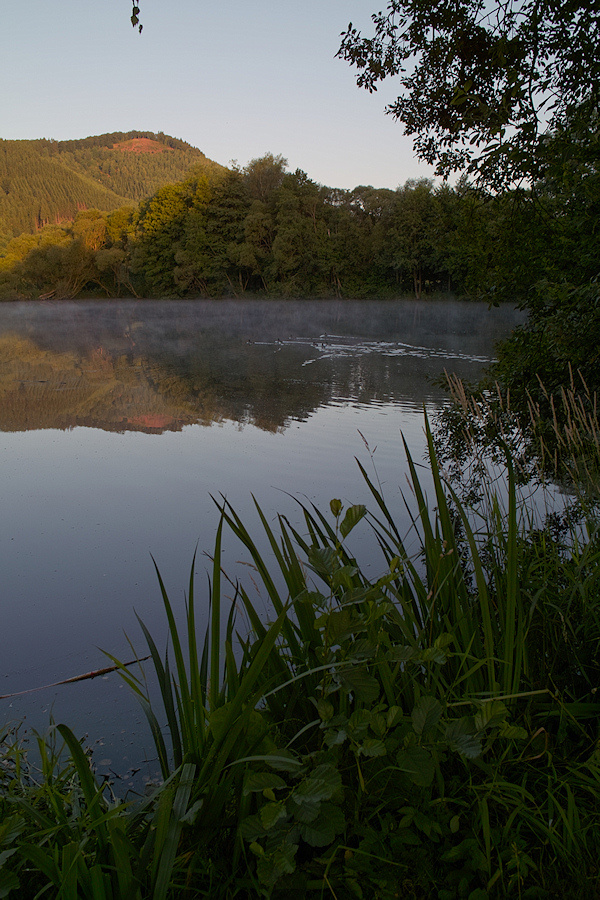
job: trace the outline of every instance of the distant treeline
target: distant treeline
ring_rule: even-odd
[[[0,296],[6,298],[75,297],[83,293],[110,296],[237,296],[252,292],[278,296],[378,297],[443,293],[500,300],[522,301],[542,276],[564,281],[585,264],[577,222],[564,216],[564,200],[557,193],[517,191],[496,198],[484,197],[463,181],[453,188],[426,180],[410,181],[396,190],[360,186],[350,191],[322,187],[309,179],[303,171],[287,172],[285,159],[268,154],[242,169],[227,170],[209,165],[194,168],[185,180],[160,187],[148,200],[112,211],[82,210],[67,224],[49,224],[32,234],[22,234],[8,243],[0,260]],[[122,153],[130,160],[136,153]]]

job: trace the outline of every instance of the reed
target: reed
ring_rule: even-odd
[[[86,897],[274,897],[392,897],[400,893],[442,900],[547,896],[595,897],[600,840],[597,823],[600,777],[597,680],[600,610],[598,529],[592,516],[564,540],[537,522],[520,500],[518,463],[508,443],[500,445],[504,486],[474,511],[443,476],[427,421],[425,424],[434,496],[427,497],[409,452],[411,535],[401,536],[378,482],[358,463],[372,497],[373,512],[332,499],[328,511],[300,503],[301,526],[281,516],[273,527],[257,504],[258,530],[249,529],[222,497],[208,589],[210,613],[205,634],[198,636],[193,558],[182,626],[157,569],[168,629],[168,643],[163,652],[140,621],[158,683],[158,697],[150,696],[143,676],[110,656],[146,711],[165,783],[137,805],[115,800],[96,780],[81,746],[65,725],[57,729],[71,757],[68,763],[41,741],[42,775],[31,777],[17,743],[4,739],[10,764],[0,770],[0,895]],[[244,582],[230,582],[220,566],[224,530],[231,532],[250,556],[253,584],[270,611],[262,617]],[[373,529],[381,555],[378,576],[372,577],[373,559],[360,559],[363,529]],[[238,632],[238,610],[248,624]]]
[[[186,670],[169,600],[161,583],[177,670],[172,676],[146,632],[159,680],[174,754],[165,774],[188,760],[199,766],[192,797],[219,816],[199,811],[192,833],[205,836],[191,857],[191,870],[202,871],[210,843],[226,837],[224,854],[239,863],[253,890],[270,897],[279,887],[321,872],[312,883],[335,890],[348,890],[354,879],[344,846],[363,847],[359,836],[392,816],[396,823],[396,849],[375,853],[392,884],[399,876],[391,862],[417,843],[426,854],[442,843],[452,872],[461,859],[457,848],[474,841],[485,864],[469,875],[475,889],[501,893],[547,877],[526,849],[511,856],[522,835],[544,844],[546,856],[565,866],[578,853],[591,862],[591,801],[598,778],[592,723],[597,712],[593,683],[594,661],[584,644],[598,629],[598,602],[589,603],[598,584],[598,548],[595,533],[583,544],[560,545],[534,527],[518,505],[518,482],[509,448],[504,449],[506,483],[503,502],[492,494],[487,519],[477,519],[441,476],[429,423],[425,424],[435,497],[426,498],[415,464],[407,450],[419,554],[409,553],[378,486],[358,464],[372,494],[376,514],[332,500],[329,513],[301,503],[303,529],[280,517],[276,534],[257,504],[257,515],[271,552],[267,558],[233,508],[222,500],[211,584],[211,618],[199,662],[190,644]],[[217,592],[222,528],[229,528],[249,553],[261,591],[272,611],[272,623],[263,621],[243,584],[237,584],[223,642],[217,640],[222,612]],[[383,559],[379,578],[367,577],[348,546],[357,528],[374,528]],[[235,604],[243,607],[252,632],[234,641]],[[551,655],[575,653],[574,662],[560,675]],[[187,629],[194,627],[192,578],[189,587]],[[585,626],[579,628],[572,614],[586,605]],[[199,672],[201,689],[194,693],[191,682]],[[583,589],[577,601],[573,594],[576,582]]]

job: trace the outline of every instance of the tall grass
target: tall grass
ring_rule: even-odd
[[[413,502],[413,527],[421,545],[417,558],[409,552],[380,490],[361,465],[376,512],[331,501],[329,515],[312,506],[302,506],[303,529],[280,517],[276,534],[257,504],[257,513],[272,554],[267,558],[230,504],[221,503],[211,586],[211,617],[200,655],[196,644],[193,583],[190,579],[186,623],[188,650],[185,655],[163,583],[175,673],[146,632],[160,686],[172,751],[170,759],[149,698],[143,696],[166,775],[187,761],[199,767],[192,794],[199,811],[191,833],[204,836],[190,858],[191,872],[201,872],[210,846],[225,841],[225,856],[240,864],[254,891],[266,896],[294,885],[319,885],[319,890],[355,892],[362,862],[369,861],[390,891],[407,878],[427,897],[434,886],[447,896],[462,896],[466,886],[500,896],[554,881],[578,859],[578,888],[584,892],[596,847],[592,826],[599,773],[595,750],[594,637],[598,635],[598,544],[594,533],[584,545],[562,546],[529,526],[518,505],[517,482],[510,452],[505,450],[506,504],[494,499],[485,522],[476,520],[441,476],[428,424],[427,441],[435,497],[425,497],[415,464],[407,450]],[[226,526],[247,550],[273,614],[270,623],[262,620],[244,585],[237,584],[225,634],[220,639],[222,613],[220,543]],[[382,557],[381,577],[366,577],[348,544],[364,526],[375,530]],[[235,605],[243,607],[252,630],[235,640]],[[411,861],[413,852],[428,860],[427,874],[417,872]],[[553,657],[573,658],[560,672]],[[455,872],[463,872],[456,888],[446,885]],[[388,842],[378,843],[383,827],[391,829]]]
[[[597,826],[600,774],[598,735],[599,545],[592,521],[565,543],[530,521],[519,504],[518,477],[510,449],[503,449],[505,485],[502,497],[491,493],[486,513],[474,514],[444,479],[426,423],[433,496],[427,497],[408,449],[413,533],[403,538],[376,481],[358,464],[372,496],[372,511],[332,500],[328,512],[301,503],[302,526],[280,516],[274,528],[256,503],[260,544],[229,503],[221,499],[209,589],[210,619],[202,639],[197,635],[196,596],[192,566],[182,627],[158,572],[170,639],[164,652],[140,622],[158,680],[160,697],[149,696],[143,679],[122,664],[119,671],[145,707],[165,784],[139,806],[109,800],[72,733],[58,726],[73,761],[62,775],[53,756],[40,782],[16,774],[21,761],[16,748],[0,794],[1,810],[16,810],[18,820],[0,835],[0,873],[5,872],[5,897],[18,877],[23,897],[36,896],[25,881],[69,897],[173,897],[386,897],[453,898],[597,896],[600,841]],[[261,617],[244,582],[232,585],[221,570],[221,546],[225,528],[247,549],[268,615]],[[362,530],[373,529],[381,555],[378,577],[367,576],[360,554]],[[42,792],[52,787],[41,820],[28,792]],[[250,628],[237,633],[236,610],[243,609]],[[31,850],[38,837],[53,850]],[[408,551],[417,537],[418,553]]]
[[[152,795],[135,804],[115,799],[105,785],[97,783],[88,757],[71,731],[64,725],[52,726],[49,736],[37,738],[40,763],[39,771],[34,770],[14,732],[8,729],[0,736],[1,759],[0,795],[0,897],[12,896],[19,898],[57,897],[66,900],[140,900],[147,897],[164,900],[170,888],[180,835],[194,776],[193,765],[183,766]],[[65,749],[71,759],[65,760]]]

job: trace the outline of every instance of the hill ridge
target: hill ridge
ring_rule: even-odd
[[[127,132],[115,132],[64,141],[42,138],[30,140],[0,140],[0,246],[21,233],[34,233],[45,224],[72,219],[80,209],[97,208],[104,211],[110,211],[125,205],[133,205],[155,193],[163,185],[183,180],[193,167],[223,168],[198,149],[184,141],[166,134],[138,130]],[[123,152],[122,146],[134,141],[134,146],[161,147],[160,152]]]

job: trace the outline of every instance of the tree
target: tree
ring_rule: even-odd
[[[374,35],[366,38],[350,24],[343,35],[339,55],[359,70],[358,84],[372,92],[388,76],[398,77],[401,93],[386,110],[404,124],[405,134],[413,136],[416,154],[436,167],[436,174],[445,176],[461,168],[476,174],[479,181],[498,189],[523,179],[536,179],[546,135],[552,133],[583,104],[597,111],[600,81],[600,21],[598,0],[568,0],[391,0],[384,12],[373,15]]]
[[[436,258],[435,210],[436,204],[432,181],[425,179],[417,181],[409,181],[401,188],[397,189],[389,235],[392,266],[401,273],[405,272],[409,274],[416,299],[421,299],[426,278],[434,270]]]

